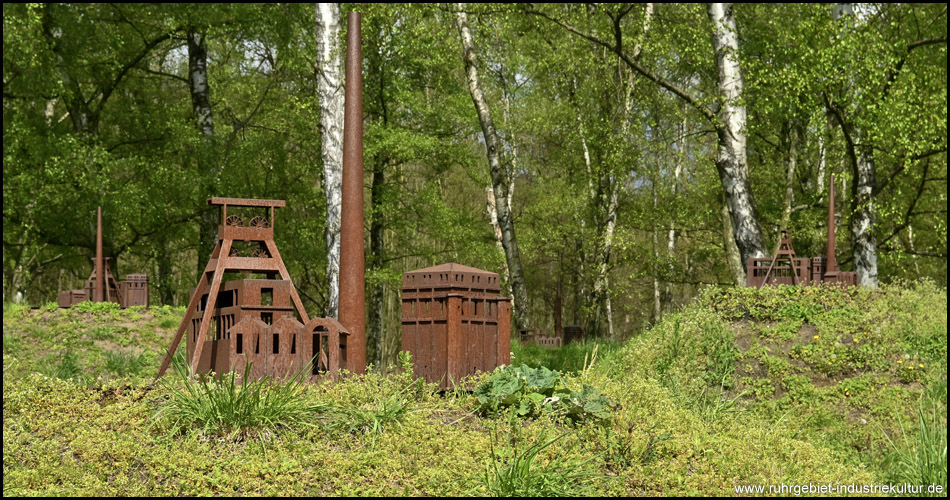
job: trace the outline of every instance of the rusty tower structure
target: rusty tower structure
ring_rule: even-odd
[[[127,275],[126,281],[120,282],[115,280],[109,264],[109,258],[104,256],[103,243],[102,209],[99,205],[97,212],[96,254],[93,259],[93,271],[82,289],[60,291],[58,295],[58,305],[63,308],[67,308],[84,301],[103,302],[116,302],[123,308],[133,306],[148,306],[148,279],[147,274],[136,273]]]
[[[243,369],[251,362],[250,378],[267,376],[282,377],[293,373],[313,361],[311,377],[346,368],[346,329],[333,318],[309,318],[294,286],[274,240],[275,209],[285,206],[285,201],[230,198],[210,198],[207,204],[220,207],[220,221],[217,243],[191,297],[184,316],[159,370],[158,377],[165,373],[182,339],[186,334],[186,359],[192,373],[203,374],[212,371],[218,374],[233,370],[243,377]],[[227,213],[230,206],[265,210],[267,215],[258,215],[246,220],[240,215]],[[243,278],[224,282],[223,277],[228,273],[264,275],[264,279]]]
[[[750,258],[747,263],[747,286],[760,288],[766,285],[805,285],[821,283],[836,283],[847,286],[857,285],[856,273],[841,271],[836,261],[834,208],[835,204],[834,179],[833,173],[830,178],[827,226],[826,257],[797,258],[786,230],[782,229],[779,249],[773,258]]]
[[[250,362],[249,378],[287,376],[313,361],[310,379],[325,375],[334,377],[343,369],[356,373],[365,373],[366,365],[363,218],[362,85],[360,13],[351,11],[348,16],[341,221],[340,295],[338,318],[309,318],[277,249],[273,236],[275,209],[286,205],[283,200],[211,198],[207,204],[221,207],[218,240],[197,286],[193,291],[184,317],[160,367],[158,377],[165,373],[182,338],[187,334],[186,347],[187,361],[193,374],[222,373],[233,370],[240,376]],[[261,208],[268,211],[268,217],[256,216],[245,222],[241,216],[228,214],[228,206]],[[222,282],[226,273],[264,274],[267,279],[244,279]],[[248,256],[237,249],[242,246],[251,246]]]

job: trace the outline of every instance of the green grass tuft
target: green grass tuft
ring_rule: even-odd
[[[221,376],[220,380],[215,380],[210,376],[190,376],[182,357],[177,355],[174,359],[175,377],[161,380],[161,384],[168,393],[168,399],[160,405],[152,418],[157,422],[166,422],[173,432],[184,432],[190,429],[196,429],[209,435],[228,436],[241,439],[254,435],[262,438],[282,428],[291,428],[297,425],[312,426],[315,409],[303,395],[302,379],[305,373],[309,373],[309,367],[305,367],[285,382],[271,382],[268,377],[257,380],[249,380],[251,365],[247,366],[240,386],[235,381],[235,372],[229,372]]]
[[[588,467],[594,457],[583,460],[570,459],[556,454],[546,460],[539,459],[540,454],[570,433],[565,433],[547,441],[546,433],[543,433],[532,442],[522,448],[516,447],[496,448],[494,438],[491,445],[491,458],[487,461],[484,479],[484,485],[489,495],[496,497],[545,497],[568,496],[590,496],[594,493],[590,483],[608,478]]]

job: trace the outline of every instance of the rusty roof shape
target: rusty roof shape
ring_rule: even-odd
[[[496,275],[499,273],[496,273],[467,266],[456,263],[446,263],[438,265],[420,269],[408,271],[410,273],[429,272],[440,273],[451,273],[453,272],[479,274],[492,274]]]

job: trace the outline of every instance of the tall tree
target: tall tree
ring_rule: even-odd
[[[543,10],[529,9],[530,12],[548,19],[574,34],[615,52],[623,62],[633,70],[675,95],[701,114],[715,129],[717,137],[717,169],[725,196],[735,241],[742,261],[752,257],[762,257],[767,254],[749,181],[745,145],[745,109],[741,99],[743,87],[738,57],[738,38],[732,4],[710,4],[707,13],[712,28],[713,48],[719,74],[716,104],[711,108],[701,99],[662,76],[640,64],[624,46],[623,19],[633,11],[630,5],[618,6],[613,10],[605,7],[600,8],[610,21],[609,40],[576,26]]]
[[[527,294],[521,265],[521,261],[508,194],[511,188],[506,166],[508,159],[494,126],[491,111],[482,89],[478,74],[477,57],[463,4],[456,4],[456,20],[463,48],[463,59],[470,93],[477,112],[482,129],[489,163],[489,167],[499,224],[503,237],[502,243],[504,247],[514,301],[514,323],[518,329],[530,328]]]
[[[198,165],[205,181],[205,190],[208,197],[216,195],[216,181],[219,171],[215,149],[215,130],[210,95],[210,85],[208,71],[208,60],[205,34],[195,27],[189,27],[186,32],[188,52],[188,80],[193,112],[196,124],[201,136],[200,146],[198,152]],[[197,263],[197,271],[201,275],[207,263],[206,252],[210,253],[216,244],[217,234],[217,214],[208,207],[201,211],[201,219],[199,233],[199,249]]]
[[[327,315],[336,318],[339,298],[340,219],[342,170],[342,154],[344,101],[340,39],[341,6],[337,3],[317,3],[315,9],[316,62],[315,66],[321,137],[323,168],[321,183],[326,199],[326,211],[325,236],[328,256],[326,278],[329,287]]]

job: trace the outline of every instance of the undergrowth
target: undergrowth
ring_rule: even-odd
[[[550,411],[522,415],[510,408],[482,416],[478,397],[461,389],[447,392],[414,379],[407,356],[400,373],[386,376],[374,371],[316,384],[282,381],[239,382],[228,373],[220,379],[192,377],[176,370],[154,385],[157,366],[181,318],[182,309],[72,310],[4,305],[3,447],[5,496],[219,495],[346,496],[573,495],[609,496],[732,495],[736,484],[799,484],[946,483],[946,291],[926,282],[871,291],[828,288],[714,289],[623,345],[590,341],[559,350],[512,348],[514,365],[560,371],[564,388],[595,387],[612,405],[601,422],[579,420],[573,426]],[[489,381],[491,374],[481,374],[457,387],[476,387]],[[262,409],[264,400],[279,404]]]

